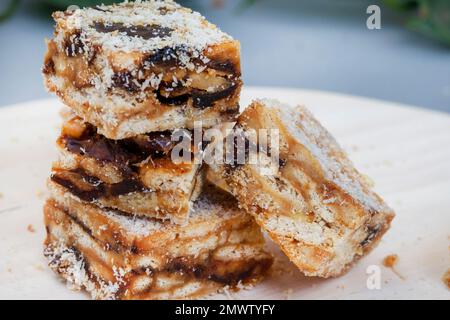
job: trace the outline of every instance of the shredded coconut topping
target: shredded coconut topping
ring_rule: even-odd
[[[190,222],[193,226],[197,222],[219,220],[245,214],[240,210],[236,209],[233,199],[225,195],[219,194],[221,195],[206,193],[194,202],[190,210]],[[178,228],[178,226],[170,223],[155,219],[143,217],[123,215],[114,211],[101,210],[101,212],[114,222],[119,224],[125,231],[138,236],[147,236],[164,228]]]
[[[84,259],[76,253],[73,249],[69,248],[63,243],[58,244],[45,247],[44,254],[47,258],[50,267],[59,273],[61,273],[66,280],[68,285],[74,290],[80,290],[84,288],[87,291],[91,293],[94,299],[103,299],[112,300],[116,298],[116,295],[119,289],[119,282],[108,282],[108,283],[96,277],[94,281],[87,272]],[[121,273],[121,277],[125,276]]]
[[[105,50],[129,52],[135,51],[144,52],[150,52],[165,48],[184,48],[191,53],[194,58],[207,59],[200,54],[209,46],[228,40],[233,40],[230,36],[224,33],[198,13],[183,7],[172,1],[147,1],[125,2],[108,6],[103,5],[92,8],[79,9],[56,14],[56,20],[63,19],[66,29],[80,32],[81,42],[88,43],[92,46],[99,45]],[[126,32],[124,28],[148,27],[154,26],[158,29],[152,32],[150,37],[139,36],[139,32],[134,29],[130,32]],[[102,29],[96,28],[97,24],[102,24]],[[190,58],[184,56],[186,65]],[[184,57],[177,57],[182,61]]]

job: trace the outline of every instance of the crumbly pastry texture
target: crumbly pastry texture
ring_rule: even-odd
[[[48,186],[50,195],[44,206],[46,233],[44,252],[50,267],[73,288],[87,291],[94,299],[183,299],[200,298],[224,288],[237,288],[260,281],[272,265],[272,256],[264,250],[263,229],[306,276],[332,277],[341,275],[356,261],[377,245],[394,217],[394,213],[374,191],[364,176],[359,173],[330,133],[302,106],[292,108],[275,100],[256,100],[239,116],[239,103],[241,87],[240,44],[197,13],[170,0],[164,1],[150,0],[98,6],[54,13],[55,27],[54,37],[49,40],[42,70],[46,87],[57,95],[68,107],[57,143],[59,158],[53,164]],[[178,129],[191,134],[198,120],[204,129],[214,127],[222,132],[233,126],[244,141],[246,164],[236,161],[201,166],[194,162],[172,163],[171,152],[177,147],[171,136]],[[276,147],[272,141],[266,147],[251,130],[275,129],[280,139],[276,166],[269,161]],[[261,152],[258,163],[248,163],[250,145]],[[194,145],[191,139],[191,161],[196,153],[205,156],[204,143]]]
[[[367,181],[356,169],[330,133],[326,131],[307,109],[301,106],[293,108],[274,100],[255,100],[239,117],[235,127],[245,133],[252,129],[278,129],[280,140],[278,170],[272,175],[262,174],[261,164],[241,164],[217,165],[210,168],[227,182],[229,188],[239,201],[240,205],[253,215],[258,223],[298,267],[306,275],[323,277],[338,276],[347,270],[352,263],[372,249],[379,241],[390,225],[395,214],[372,189]],[[259,144],[253,135],[246,135],[249,143]]]
[[[144,51],[148,52],[169,47],[173,48],[182,44],[197,52],[196,56],[206,60],[202,53],[207,46],[217,44],[226,41],[233,40],[232,37],[222,32],[214,25],[208,22],[198,13],[182,7],[173,1],[137,1],[135,2],[125,2],[110,6],[101,5],[96,7],[75,10],[64,13],[59,12],[55,14],[56,18],[63,18],[64,27],[69,30],[81,30],[84,38],[98,45],[102,45],[104,49],[113,51],[120,50],[125,52]],[[190,56],[185,56],[182,62],[187,67],[192,61]],[[153,26],[153,29],[144,29],[143,26]],[[135,28],[130,30],[126,29],[127,25]]]
[[[44,253],[48,260],[51,268],[62,277],[75,289],[84,289],[96,299],[176,299],[199,298],[212,293],[225,286],[235,287],[243,283],[254,283],[262,278],[272,263],[272,257],[264,249],[264,241],[260,230],[252,218],[237,207],[236,202],[231,198],[210,189],[209,195],[200,197],[195,204],[188,224],[181,226],[152,219],[127,216],[112,210],[104,209],[77,201],[61,191],[53,190],[44,208],[47,235]]]
[[[66,104],[87,121],[98,127],[100,132],[109,138],[120,139],[143,133],[185,127],[192,128],[195,121],[203,121],[203,126],[208,127],[233,119],[237,115],[241,80],[239,43],[207,21],[199,14],[170,1],[137,1],[55,13],[55,37],[48,42],[48,51],[45,58],[43,70],[46,85],[49,90],[55,92]]]
[[[202,186],[201,175],[196,175],[201,166],[192,162],[180,163],[174,163],[171,158],[171,151],[175,144],[172,140],[172,132],[156,132],[149,134],[145,134],[119,141],[108,139],[97,133],[94,127],[68,112],[65,118],[57,144],[59,152],[59,159],[53,163],[49,187],[52,188],[58,185],[80,200],[105,207],[115,208],[131,214],[169,220],[175,223],[181,224],[187,221],[191,204],[198,193],[197,189]]]

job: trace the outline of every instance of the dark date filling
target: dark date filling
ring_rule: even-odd
[[[135,192],[149,192],[150,190],[144,187],[138,179],[134,178],[125,179],[118,183],[112,184],[106,184],[96,177],[87,174],[84,170],[79,168],[79,169],[70,170],[58,172],[53,172],[51,176],[51,180],[69,190],[73,194],[84,201],[91,202],[101,198],[106,198],[115,197]],[[77,181],[83,182],[83,187],[80,187]]]
[[[209,92],[198,90],[194,90],[191,95],[193,100],[193,105],[195,108],[204,109],[210,107],[214,102],[228,97],[232,95],[236,90],[239,85],[235,84],[223,90],[215,92]]]
[[[97,5],[97,6],[92,7],[92,9],[106,13],[109,12],[110,12],[112,11],[103,9]]]
[[[232,285],[237,285],[239,281],[244,281],[254,276],[264,274],[271,266],[273,261],[270,257],[258,260],[254,259],[248,259],[245,264],[239,261],[229,261],[227,262],[216,260],[212,258],[200,263],[196,263],[187,257],[179,257],[177,258],[171,258],[163,268],[159,269],[155,269],[147,268],[139,270],[134,270],[134,274],[141,274],[145,273],[156,274],[160,272],[178,273],[189,276],[196,279],[202,279],[209,280],[223,284]],[[74,223],[78,225],[95,241],[99,241],[93,235],[91,231],[80,221],[76,219],[65,210],[63,210],[69,219]],[[83,257],[80,251],[72,245],[71,249],[77,253],[77,258],[81,259]],[[150,292],[153,287],[149,286],[146,292]],[[114,252],[118,252],[119,248],[115,248]],[[89,266],[88,260],[84,265]],[[111,248],[116,246],[109,245]],[[58,260],[59,256],[54,259]],[[52,262],[57,264],[57,261]]]
[[[154,67],[161,68],[173,68],[182,67],[185,58],[181,59],[179,57],[189,57],[190,61],[199,68],[205,66],[226,73],[228,79],[235,79],[237,82],[240,74],[235,65],[230,60],[218,61],[213,60],[206,63],[199,58],[193,58],[191,53],[187,47],[183,45],[173,47],[164,47],[149,54],[143,61],[140,69],[145,70],[149,70]],[[180,95],[172,94],[168,97],[161,94],[159,90],[155,91],[157,98],[161,103],[171,105],[178,106],[186,104],[190,97],[193,99],[193,107],[201,109],[205,109],[212,106],[217,101],[226,98],[234,93],[238,86],[230,82],[229,86],[216,92],[208,92],[203,90],[184,88],[191,91]],[[107,33],[116,31],[124,33],[131,37],[140,37],[144,39],[149,39],[157,37],[167,37],[171,35],[171,29],[155,25],[135,26],[126,26],[121,23],[105,24],[97,21],[93,26],[98,32]],[[112,77],[112,85],[116,88],[120,88],[132,93],[141,91],[145,79],[139,79],[128,71],[115,73]],[[65,44],[65,54],[69,57],[74,57],[89,52],[88,63],[91,64],[96,55],[96,48],[93,50],[87,50],[79,32],[75,32],[66,39]],[[46,74],[55,74],[53,59],[49,58],[45,63],[42,71]]]
[[[224,99],[233,95],[238,88],[238,84],[233,84],[226,88],[215,92],[210,92],[203,90],[184,88],[177,88],[180,90],[189,90],[189,92],[183,94],[166,96],[160,93],[160,90],[156,90],[156,97],[160,103],[168,105],[178,106],[185,105],[191,97],[193,102],[193,107],[200,109],[205,109],[212,106],[216,101]],[[137,92],[141,91],[143,80],[138,80],[129,72],[121,72],[113,74],[112,81],[114,87],[123,89],[129,92]],[[162,83],[160,87],[161,89],[167,87],[173,90],[177,89]]]
[[[163,270],[156,270],[134,271],[135,274],[141,274],[150,272],[155,275],[159,272],[179,273],[182,275],[187,275],[195,279],[209,280],[226,285],[235,286],[240,282],[248,280],[255,276],[262,275],[268,271],[272,264],[272,260],[268,258],[261,260],[252,259],[246,262],[245,268],[242,268],[242,262],[234,272],[229,272],[225,269],[223,274],[218,274],[217,269],[226,268],[229,263],[220,261],[209,261],[206,265],[198,264],[193,265],[181,262],[179,258],[170,263]],[[83,261],[83,267],[89,278],[93,281],[98,278],[91,273],[90,263],[85,258],[76,246],[72,245],[68,250],[76,255],[77,260]],[[59,269],[64,269],[64,263],[61,259],[63,254],[52,257],[53,258],[48,264]],[[123,294],[127,291],[125,283],[122,283],[118,291],[114,295],[116,299],[121,298]],[[150,285],[139,293],[151,293],[154,286]]]
[[[238,74],[236,67],[230,60],[220,61],[213,61],[215,60],[211,61],[207,64],[209,68],[236,75]]]
[[[105,24],[101,22],[95,22],[93,26],[97,32],[106,33],[116,32],[123,33],[131,37],[139,37],[147,40],[158,37],[162,38],[169,37],[173,30],[170,28],[160,26],[155,24],[149,25],[126,26],[122,23],[117,23]]]
[[[189,94],[185,94],[177,96],[170,97],[166,97],[163,95],[161,95],[159,91],[157,91],[156,96],[157,99],[160,103],[168,105],[177,106],[185,105],[188,101],[190,96]]]
[[[149,157],[155,159],[168,156],[177,142],[172,140],[172,134],[170,131],[158,132],[154,132],[132,138],[117,140],[108,139],[101,135],[97,134],[93,126],[89,125],[79,138],[67,136],[61,136],[60,141],[67,150],[73,153],[93,158],[99,161],[113,164],[118,168],[126,175],[132,174],[137,164],[145,160]]]
[[[187,56],[193,64],[198,67],[205,66],[215,70],[224,72],[235,78],[239,77],[240,73],[232,61],[227,59],[222,61],[212,60],[206,63],[199,58],[194,58],[186,45],[179,45],[175,47],[165,47],[149,53],[147,57],[143,59],[142,66],[143,69],[149,69],[154,66],[167,68],[183,67],[183,62]],[[147,39],[158,37],[166,37],[171,35],[172,29],[161,27],[155,25],[147,26],[138,26],[126,27],[122,24],[118,24],[106,25],[99,23],[94,25],[97,31],[106,33],[116,31],[121,32],[133,37],[140,37]],[[68,37],[65,42],[65,52],[67,56],[72,57],[86,53],[85,45],[81,39],[81,34],[76,32]],[[180,57],[184,57],[181,61]]]
[[[192,99],[192,103],[193,107],[200,109],[205,109],[212,106],[214,102],[219,100],[224,99],[232,95],[236,90],[239,85],[235,84],[223,90],[215,92],[209,92],[201,90],[194,89],[189,93],[171,97],[166,97],[157,92],[157,98],[161,103],[165,104],[178,106],[186,104],[190,97]]]
[[[119,72],[112,75],[112,85],[117,88],[122,88],[129,92],[139,92],[141,89],[142,81],[139,81],[134,78],[131,74],[131,72]]]
[[[205,263],[201,264],[192,264],[192,262],[187,261],[188,259],[182,257],[172,259],[164,269],[164,271],[172,272],[178,272],[190,275],[198,279],[208,279],[223,284],[236,285],[241,280],[247,279],[253,275],[260,274],[269,269],[273,261],[269,258],[262,260],[251,259],[250,261],[246,261],[245,268],[242,268],[242,263],[232,261],[228,262],[218,261],[211,259]]]
[[[100,198],[111,197],[136,192],[147,192],[152,191],[143,186],[138,175],[139,163],[149,158],[156,159],[168,157],[177,142],[172,140],[172,133],[168,131],[160,132],[154,132],[132,138],[117,140],[108,139],[101,135],[97,134],[93,126],[88,125],[80,137],[76,138],[68,136],[62,136],[59,141],[66,149],[72,153],[92,158],[103,163],[107,163],[111,164],[119,170],[123,179],[120,183],[110,184],[105,183],[96,177],[88,174],[82,169],[55,171],[51,178],[55,183],[60,184],[82,200],[90,202]],[[83,182],[84,189],[77,182]]]
[[[157,66],[166,67],[177,67],[181,65],[180,56],[187,56],[191,58],[191,55],[186,46],[182,46],[170,47],[165,47],[157,50],[153,52],[148,56],[144,59],[143,64],[144,68],[149,67]],[[193,62],[200,65],[201,63],[198,59],[197,61]]]
[[[76,33],[72,35],[71,35],[67,41],[65,43],[65,52],[68,57],[74,57],[85,53],[85,45],[81,39],[81,37],[80,33]]]
[[[375,239],[378,234],[381,230],[382,229],[380,225],[375,225],[377,226],[371,226],[367,227],[367,234],[366,238],[359,244],[363,247],[366,246],[370,243],[371,243],[373,239]]]
[[[42,71],[45,74],[54,74],[55,72],[55,68],[54,61],[51,59],[46,59],[43,66]]]
[[[163,104],[178,106],[184,105],[188,102],[189,98],[192,98],[194,108],[205,109],[212,106],[217,101],[232,96],[238,87],[238,84],[231,84],[227,87],[221,90],[214,92],[210,92],[203,90],[195,89],[191,89],[187,87],[182,87],[180,81],[175,89],[172,85],[173,84],[161,83],[159,89],[170,89],[174,92],[167,96],[160,93],[160,90],[155,91],[157,100]],[[129,71],[115,73],[112,78],[112,82],[114,87],[123,89],[129,92],[137,92],[141,91],[144,80],[135,78]],[[158,65],[159,66],[169,67],[177,64],[177,59],[181,49],[164,48],[145,61],[144,64],[148,63],[152,66]],[[189,91],[188,93],[176,94],[177,89],[179,91]],[[215,65],[220,67],[220,64]]]
[[[179,67],[183,65],[183,63],[180,59],[181,56],[184,57],[188,56],[193,63],[197,66],[205,66],[215,70],[221,71],[236,77],[240,76],[240,74],[236,68],[235,64],[230,60],[225,60],[221,61],[213,60],[210,61],[205,64],[201,59],[197,58],[193,58],[191,53],[186,46],[182,45],[174,47],[165,47],[155,51],[151,53],[148,57],[144,59],[143,66],[146,67],[158,66],[167,67]]]

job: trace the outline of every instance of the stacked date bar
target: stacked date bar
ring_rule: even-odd
[[[223,121],[234,119],[238,111],[238,103],[241,86],[240,57],[240,44],[205,20],[201,15],[170,1],[131,3],[55,13],[56,27],[54,38],[49,41],[43,69],[47,88],[56,94],[81,117],[98,128],[98,132],[112,139],[121,139],[153,131],[163,131],[175,128],[193,128],[194,121],[202,121],[204,127],[210,127]]]
[[[204,186],[200,165],[191,161],[173,162],[172,154],[177,142],[173,136],[179,129],[191,134],[196,121],[201,121],[203,129],[236,118],[241,85],[240,72],[239,43],[205,20],[202,16],[171,1],[137,1],[55,13],[56,27],[54,38],[49,41],[43,71],[47,88],[58,95],[70,109],[65,115],[60,137],[56,140],[60,158],[54,162],[48,184],[50,196],[45,205],[44,212],[47,235],[44,252],[52,269],[74,286],[86,290],[95,298],[131,299],[196,298],[216,291],[224,286],[259,280],[272,264],[272,257],[264,251],[263,237],[253,218],[240,209],[232,197],[209,185]],[[190,160],[198,147],[190,143]]]
[[[179,224],[187,223],[190,207],[190,202],[196,198],[202,183],[201,179],[197,175],[200,165],[190,161],[183,163],[172,163],[171,152],[176,143],[171,139],[172,133],[168,131],[143,134],[130,138],[119,140],[109,139],[97,133],[94,127],[76,116],[69,115],[63,122],[61,134],[57,141],[59,159],[53,163],[50,187],[56,184],[62,187],[69,193],[81,200],[103,207],[111,208],[138,216],[144,216],[166,220]]]
[[[68,195],[64,189],[56,185],[52,189],[52,197],[45,203],[44,212],[47,235],[44,253],[52,269],[75,288],[84,289],[95,299],[174,299],[199,298],[217,291],[225,286],[234,286],[240,283],[251,283],[260,279],[272,264],[272,257],[263,250],[264,240],[258,227],[252,217],[238,207],[235,199],[210,187],[194,202],[189,222],[184,225],[173,224],[166,221],[136,217],[117,211],[82,202]]]

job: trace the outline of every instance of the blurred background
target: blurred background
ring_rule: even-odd
[[[242,65],[245,84],[253,86],[277,86],[323,90],[394,101],[446,112],[450,112],[450,0],[242,0],[192,0],[179,2],[200,12],[223,30],[242,42]],[[108,3],[114,1],[38,0],[0,0],[0,106],[51,96],[44,89],[40,70],[45,50],[44,38],[52,36],[53,22],[50,15],[54,9],[66,9],[69,4]],[[372,3],[381,7],[381,29],[369,30],[366,25],[366,19],[371,15],[365,12]]]

